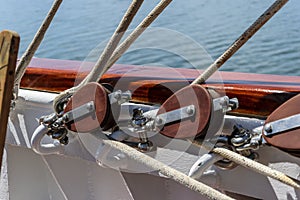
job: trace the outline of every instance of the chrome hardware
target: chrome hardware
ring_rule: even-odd
[[[44,137],[44,136],[48,134],[49,129],[45,124],[41,124],[34,132],[31,139],[31,146],[33,150],[34,151],[39,154],[42,155],[58,154],[62,154],[64,151],[64,145],[63,145],[60,143],[55,141],[52,143],[46,144],[42,144],[41,142]]]
[[[247,130],[240,126],[234,126],[234,130],[232,134],[233,136],[233,138],[231,138],[231,142],[234,147],[240,147],[244,145],[249,143],[251,139],[251,135],[249,131],[250,130]]]
[[[238,99],[236,98],[231,98],[233,99],[229,99],[229,108],[232,110],[238,109],[239,105]]]
[[[195,114],[195,107],[194,105],[191,105],[187,106],[174,110],[158,115],[155,119],[155,125],[157,126],[161,126],[165,124],[166,124],[180,120],[187,119],[193,117]]]
[[[241,152],[247,150],[257,150],[262,143],[262,136],[260,135],[255,135],[253,136],[252,136],[249,143],[245,144],[242,146],[236,148],[237,151]]]
[[[257,150],[262,143],[262,136],[258,130],[258,128],[252,131],[246,129],[239,125],[235,125],[231,134],[232,135],[221,135],[216,138],[212,139],[210,142],[216,146],[214,147],[220,147],[225,148],[238,153],[244,156],[253,160],[257,160],[258,158],[258,154],[253,150]],[[214,163],[214,165],[222,169],[232,169],[236,167],[238,165],[233,162],[229,160],[225,159],[220,159]],[[199,168],[196,166],[194,166],[194,169]],[[198,166],[201,167],[201,165]]]
[[[63,120],[64,121],[62,117],[57,115],[56,113],[53,113],[47,116],[43,116],[41,119],[40,117],[40,124],[44,125],[46,126],[48,130],[46,134],[52,137],[52,139],[59,140],[60,143],[64,145],[68,144],[67,129],[63,126],[64,124]]]
[[[65,126],[65,125],[74,121],[75,120],[79,120],[88,116],[95,114],[95,106],[93,101],[91,101],[70,111],[62,115],[57,114],[53,113],[47,116],[43,116],[40,120],[40,123],[45,125],[48,129],[47,134],[48,135],[52,137],[52,139],[59,140],[60,144],[67,145],[68,143],[68,138],[67,134],[68,132]]]
[[[72,110],[66,113],[62,116],[63,122],[66,124],[71,122],[75,120],[78,120],[95,113],[95,106],[93,101],[91,101],[87,103]]]
[[[226,96],[223,97],[221,97],[214,99],[213,98],[214,111],[223,110],[224,113],[238,108],[239,105],[238,100],[237,98],[228,99],[230,98]]]
[[[274,135],[283,133],[283,132],[298,128],[300,128],[300,114],[296,114],[282,119],[267,123],[264,128],[263,133],[264,135],[268,137],[272,137]]]
[[[210,167],[215,163],[218,161],[222,160],[223,158],[219,155],[212,153],[209,153],[202,155],[192,166],[189,171],[188,176],[189,176],[195,179],[199,179],[204,173],[206,169],[207,170]]]
[[[232,133],[231,143],[234,147],[236,151],[240,153],[242,155],[254,160],[258,158],[258,156],[257,154],[253,152],[253,150],[257,150],[262,143],[262,138],[261,134],[257,133],[254,131],[250,131],[240,126],[236,125],[235,127],[234,125],[234,130]]]
[[[220,147],[228,149],[233,151],[235,150],[234,147],[229,144],[229,137],[227,136],[218,136],[216,140],[215,147]],[[214,165],[222,169],[227,170],[235,168],[237,165],[237,164],[229,160],[225,159],[221,159],[214,163]]]
[[[149,121],[149,119],[144,116],[144,111],[140,108],[138,108],[133,110],[133,116],[131,122],[132,127],[134,128],[134,132],[136,132],[139,136],[140,141],[137,146],[137,148],[141,151],[145,152],[150,151],[153,146],[152,142],[150,141],[149,140],[147,136],[147,124]]]
[[[131,98],[132,95],[130,91],[121,92],[123,91],[120,90],[118,90],[114,92],[108,95],[108,96],[110,100],[110,104],[118,103],[119,105],[123,103],[128,102]]]

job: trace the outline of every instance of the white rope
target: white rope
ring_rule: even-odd
[[[55,0],[46,17],[39,28],[30,44],[22,56],[18,64],[16,69],[15,80],[15,95],[17,95],[20,84],[22,78],[25,73],[26,69],[34,55],[39,46],[42,41],[47,30],[59,7],[62,2],[62,0]],[[17,97],[18,96],[14,97],[17,98]]]
[[[81,87],[87,83],[93,81],[94,81],[98,82],[104,73],[121,57],[130,46],[145,30],[163,11],[170,3],[173,0],[161,0],[160,2],[147,16],[133,31],[119,46],[113,53],[108,61],[108,62],[101,61],[101,59],[102,55],[98,61],[101,65],[96,64],[94,68],[88,75],[78,86],[74,87],[71,88],[62,92],[54,99],[53,106],[56,111],[60,111],[58,109],[58,105],[65,99],[71,96]],[[105,56],[105,60],[107,60],[108,56]],[[103,66],[105,65],[102,64],[106,64],[104,68]]]
[[[170,167],[158,161],[153,158],[146,155],[138,151],[133,148],[126,145],[120,142],[109,140],[104,140],[103,143],[108,146],[118,150],[125,154],[130,158],[152,169],[157,171],[175,181],[194,191],[199,193],[204,196],[205,196],[210,199],[227,200],[232,200],[232,198],[204,184],[193,179],[185,174]]]
[[[269,167],[257,162],[243,156],[239,154],[224,148],[215,148],[211,150],[213,151],[212,152],[221,156],[236,163],[245,167],[253,170],[256,172],[261,174],[275,179],[282,182],[295,188],[300,189],[300,185],[283,173],[273,169]]]
[[[72,96],[76,91],[87,83],[92,82],[97,80],[99,75],[106,64],[115,50],[122,37],[128,28],[130,24],[140,7],[143,2],[143,0],[133,0],[129,6],[118,26],[113,34],[110,39],[102,53],[96,63],[91,72],[86,76],[84,80],[79,83],[79,85],[73,87],[66,90],[62,92],[55,98],[53,102],[53,106],[56,112],[61,112],[59,105],[68,98]]]
[[[277,0],[246,30],[230,47],[201,74],[191,83],[194,84],[199,84],[203,83],[214,73],[238,50],[260,29],[268,20],[286,4],[288,0]]]
[[[94,82],[98,80],[99,74],[101,74],[105,65],[106,65],[121,39],[128,28],[131,22],[142,4],[143,0],[133,0],[131,4],[127,10],[118,26],[109,41],[101,55],[97,61],[94,67],[90,73],[88,75],[78,86],[78,88],[79,88],[89,82]]]
[[[162,0],[147,16],[134,30],[120,45],[113,54],[109,61],[103,70],[98,76],[97,82],[98,81],[99,81],[103,74],[120,58],[133,43],[151,24],[163,11],[171,2],[173,0]]]

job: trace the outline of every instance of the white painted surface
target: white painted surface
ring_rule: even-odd
[[[156,172],[144,173],[128,173],[124,171],[148,171],[145,167],[124,158],[120,166],[127,169],[121,172],[98,165],[96,161],[99,155],[99,146],[102,134],[79,134],[70,133],[70,144],[66,146],[64,155],[52,155],[42,156],[35,153],[28,147],[32,134],[38,125],[37,119],[44,115],[52,112],[52,105],[51,101],[55,96],[55,94],[34,91],[20,90],[21,97],[16,108],[11,114],[8,132],[6,149],[7,155],[7,173],[3,170],[0,187],[1,188],[0,199],[8,199],[8,191],[11,200],[25,199],[132,199],[203,199],[199,195],[170,180],[160,176]],[[258,174],[242,167],[238,167],[232,170],[221,170],[213,166],[201,180],[217,188],[263,199],[300,199],[300,192],[288,186]],[[172,140],[156,134],[152,139],[153,143],[158,145],[157,151],[152,156],[174,168],[187,174],[190,168],[201,153],[197,147],[193,146],[188,141]],[[266,146],[258,151],[261,162],[287,174],[294,178],[299,178],[300,159],[289,155],[277,149]],[[250,128],[261,125],[261,121],[255,119],[250,123],[248,118],[228,117],[224,130],[229,131],[233,122],[241,123]],[[120,152],[110,152],[112,157],[116,156]],[[104,158],[101,164],[108,164]],[[43,142],[53,142],[50,138]]]

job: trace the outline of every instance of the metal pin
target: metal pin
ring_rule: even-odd
[[[272,126],[270,124],[266,124],[264,129],[267,133],[271,133],[272,131]]]

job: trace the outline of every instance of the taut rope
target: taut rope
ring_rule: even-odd
[[[22,56],[18,64],[16,69],[15,80],[14,85],[15,83],[14,93],[15,91],[15,97],[13,98],[17,99],[18,92],[20,85],[21,80],[23,76],[25,73],[26,69],[34,55],[39,46],[42,41],[47,30],[59,7],[62,2],[62,0],[55,0],[46,17],[39,28],[30,44]]]
[[[109,59],[108,53],[105,57],[101,55],[93,69],[81,83],[77,86],[71,88],[59,94],[54,100],[53,104],[54,108],[57,112],[59,111],[58,106],[60,103],[70,96],[81,87],[85,85],[86,83],[96,81],[98,82],[104,73],[121,57],[130,46],[144,31],[162,12],[170,3],[173,0],[161,0],[159,4],[155,7],[133,31],[119,46],[112,54],[111,50],[110,53],[111,57]]]
[[[133,0],[131,4],[127,10],[118,26],[109,41],[101,55],[97,61],[94,67],[90,73],[88,75],[78,86],[78,88],[79,88],[89,82],[94,82],[96,81],[103,70],[101,70],[105,67],[111,56],[117,47],[121,39],[128,28],[130,24],[140,7],[143,1],[144,0]]]
[[[212,152],[221,156],[236,163],[245,167],[253,170],[256,172],[261,174],[275,179],[293,187],[300,189],[300,185],[283,173],[276,170],[272,169],[269,167],[257,162],[243,156],[239,154],[224,148],[215,148],[211,150],[213,151]]]
[[[203,83],[214,73],[238,50],[265,24],[268,20],[286,4],[288,0],[277,0],[246,30],[225,52],[217,59],[201,74],[191,83],[194,84],[199,84]]]
[[[130,158],[137,162],[142,164],[156,171],[157,171],[175,181],[196,192],[200,193],[201,195],[205,196],[210,199],[221,200],[232,200],[232,198],[202,183],[197,181],[183,173],[172,168],[153,158],[148,156],[148,155],[142,153],[127,145],[120,142],[109,140],[104,140],[103,143],[108,146],[112,148],[116,149],[120,151]]]

